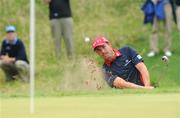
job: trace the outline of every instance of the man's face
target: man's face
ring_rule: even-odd
[[[16,33],[14,32],[8,32],[6,36],[9,41],[13,41],[15,39],[16,35]]]
[[[114,52],[111,46],[112,45],[110,45],[106,43],[107,44],[105,44],[101,46],[96,47],[95,52],[100,56],[106,60],[110,60],[113,59],[114,55]]]

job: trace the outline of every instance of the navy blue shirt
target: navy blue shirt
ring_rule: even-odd
[[[180,6],[180,0],[176,0],[176,5]]]
[[[15,38],[17,39],[14,39],[13,43],[8,43],[10,42],[6,39],[3,40],[1,48],[1,55],[8,55],[9,57],[13,57],[17,60],[22,60],[27,62],[28,63],[29,63],[27,57],[25,49],[23,42],[19,39]]]
[[[49,4],[49,13],[50,11],[49,18],[51,19],[62,18],[71,17],[71,13],[70,2],[69,0],[51,0],[51,2]]]
[[[116,57],[116,59],[112,62],[110,66],[106,64],[103,65],[103,69],[105,74],[105,79],[109,86],[112,87],[113,87],[113,81],[114,81],[116,77],[120,77],[125,80],[129,82],[134,83],[139,85],[143,85],[140,79],[140,73],[135,66],[137,64],[143,61],[141,56],[137,54],[137,52],[133,49],[127,46],[120,49],[119,48],[119,52],[122,54],[120,56]]]

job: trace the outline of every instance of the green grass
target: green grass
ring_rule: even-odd
[[[2,118],[41,118],[39,117],[48,118],[50,117],[57,118],[61,117],[66,118],[101,118],[99,117],[107,118],[112,117],[141,118],[145,118],[143,117],[150,118],[180,118],[180,94],[143,94],[145,95],[139,94],[122,94],[120,95],[116,95],[108,96],[110,95],[96,96],[75,96],[67,97],[69,96],[63,97],[47,97],[45,98],[39,97],[35,99],[35,111],[32,115],[29,111],[29,100],[26,98],[13,98],[1,99],[0,114]]]
[[[115,92],[106,86],[99,91],[92,89],[93,87],[86,88],[82,83],[93,75],[86,73],[91,71],[83,62],[86,58],[93,59],[99,68],[101,67],[102,61],[91,49],[91,43],[84,43],[84,37],[88,36],[92,39],[97,35],[103,35],[109,38],[115,48],[119,48],[125,45],[129,45],[133,47],[142,55],[151,75],[151,81],[155,82],[158,78],[162,78],[160,88],[152,91],[152,93],[171,92],[179,92],[180,84],[180,73],[178,72],[179,66],[180,53],[179,48],[180,47],[179,38],[180,34],[174,24],[172,36],[173,37],[172,46],[173,55],[170,59],[169,65],[167,70],[161,59],[163,54],[162,52],[154,58],[147,58],[146,54],[149,48],[149,38],[151,31],[151,25],[143,26],[143,14],[140,8],[144,0],[135,0],[137,1],[129,0],[71,0],[72,9],[74,21],[74,39],[76,50],[76,59],[72,61],[67,59],[64,44],[62,44],[62,58],[58,59],[55,57],[48,16],[48,6],[43,3],[42,0],[36,0],[36,82],[36,96],[49,96],[61,96],[73,94],[77,95],[80,94],[118,94],[118,92],[123,93],[145,93],[140,90],[119,90]],[[21,37],[25,43],[29,56],[29,1],[19,0],[18,2],[15,0],[8,1],[0,0],[0,4],[4,4],[4,6],[0,7],[0,38],[2,39],[5,34],[4,31],[4,27],[8,24],[13,24],[17,26],[19,37]],[[0,84],[0,96],[4,97],[9,96],[13,97],[20,96],[28,96],[29,89],[29,85],[18,81],[10,83],[5,83],[3,74],[1,71]],[[163,49],[163,34],[161,31],[160,36],[160,49]],[[98,81],[102,80],[98,73],[92,76],[98,76]],[[66,82],[67,86],[63,88],[64,81]]]

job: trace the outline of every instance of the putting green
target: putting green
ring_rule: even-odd
[[[29,102],[28,98],[0,98],[0,118],[180,118],[180,94],[143,94],[126,95],[122,94],[123,95],[106,96],[108,95],[102,96],[76,96],[58,97],[54,98],[50,97],[44,98],[35,98],[35,113],[30,115],[29,110]]]

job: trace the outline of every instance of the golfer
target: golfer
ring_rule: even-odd
[[[137,89],[135,88],[152,89],[155,88],[151,86],[150,83],[149,73],[144,63],[143,62],[142,57],[133,49],[129,47],[124,47],[118,50],[117,50],[113,48],[112,47],[110,43],[106,38],[102,36],[97,36],[99,37],[96,37],[92,44],[92,47],[97,54],[104,59],[104,63],[103,68],[105,75],[105,79],[108,85],[113,88],[117,88],[121,89],[128,88],[132,88]]]

